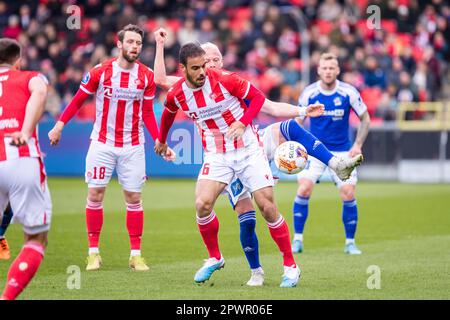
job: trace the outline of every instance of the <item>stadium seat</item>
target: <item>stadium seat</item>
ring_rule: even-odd
[[[381,29],[387,33],[396,33],[397,31],[397,22],[394,20],[387,19],[383,19],[382,21],[381,19]]]
[[[334,29],[334,25],[333,22],[325,20],[319,20],[316,20],[314,24],[318,28],[320,33],[323,34],[328,34]]]
[[[361,97],[368,109],[369,115],[373,116],[378,105],[380,101],[382,92],[380,88],[378,87],[368,87],[370,88],[366,88],[361,91]]]
[[[176,32],[180,29],[181,25],[181,21],[178,19],[171,19],[167,20],[167,27],[171,28],[174,32]]]
[[[363,31],[362,34],[366,40],[372,37],[374,33],[374,30],[368,28],[367,25],[367,20],[365,19],[360,19],[356,24],[356,30],[361,30]]]
[[[243,29],[244,23],[251,19],[252,12],[251,8],[241,7],[233,9],[229,9],[227,12],[230,19],[231,19],[229,25],[232,30],[238,31]]]

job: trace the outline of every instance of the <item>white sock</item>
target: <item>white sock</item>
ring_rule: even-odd
[[[130,255],[130,257],[139,256],[141,255],[141,250],[131,250]]]
[[[346,239],[345,245],[346,244],[347,245],[352,243],[353,245],[355,242],[355,240],[353,239]]]
[[[262,267],[257,267],[259,268],[251,269],[252,272],[263,272],[263,271]]]
[[[88,250],[89,255],[92,254],[99,254],[99,248],[97,247],[96,247],[89,248],[89,252]]]
[[[338,160],[340,160],[335,156],[333,156],[329,161],[327,165],[334,171],[336,170],[338,164]]]
[[[299,240],[303,242],[303,234],[299,233],[295,233],[294,236],[294,240]]]

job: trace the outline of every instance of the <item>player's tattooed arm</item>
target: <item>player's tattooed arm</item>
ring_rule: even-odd
[[[348,154],[352,157],[358,154],[362,154],[362,147],[367,137],[369,131],[370,125],[370,117],[367,111],[360,116],[360,118],[361,122],[358,128],[354,144],[353,145]]]
[[[167,38],[167,32],[164,28],[160,28],[154,32],[155,39],[156,43],[156,47],[154,67],[154,80],[157,85],[166,90],[167,90],[178,81],[181,77],[172,76],[168,76],[166,72],[164,57],[164,44]]]

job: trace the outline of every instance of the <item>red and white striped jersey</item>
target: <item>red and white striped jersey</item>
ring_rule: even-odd
[[[41,155],[38,139],[37,128],[34,131],[27,144],[19,147],[9,145],[12,139],[5,136],[6,134],[21,131],[25,117],[27,104],[31,94],[29,87],[29,81],[35,77],[40,77],[47,83],[47,79],[40,73],[32,71],[25,71],[6,69],[0,69],[0,161],[15,159],[22,157],[40,157]]]
[[[152,70],[143,64],[137,61],[132,69],[124,69],[119,66],[116,57],[94,67],[83,79],[79,88],[89,94],[96,94],[96,116],[91,137],[91,139],[113,146],[119,147],[143,144],[145,142],[144,137],[142,111],[143,99],[153,99],[155,92],[154,74]]]
[[[173,113],[180,109],[195,122],[197,128],[202,140],[203,147],[206,152],[223,153],[251,145],[253,143],[259,143],[259,138],[256,128],[251,124],[246,127],[244,134],[241,139],[237,140],[228,139],[225,135],[233,122],[241,119],[247,107],[244,101],[250,89],[250,83],[236,74],[226,71],[211,68],[207,70],[205,83],[201,88],[193,89],[189,88],[184,79],[179,80],[169,91],[166,98],[165,106],[169,111]]]

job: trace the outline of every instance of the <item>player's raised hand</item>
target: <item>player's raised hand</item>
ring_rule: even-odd
[[[167,32],[164,28],[160,28],[154,32],[155,40],[157,44],[165,45],[164,44],[167,38]]]
[[[319,103],[315,103],[307,106],[306,111],[306,116],[311,117],[318,117],[322,115],[323,115],[325,108],[323,104]]]
[[[17,131],[18,132],[9,133],[5,134],[5,137],[9,137],[12,138],[10,145],[16,146],[18,147],[27,144],[29,137],[25,134],[23,132]]]
[[[52,146],[56,146],[59,142],[61,138],[62,131],[64,126],[64,124],[62,121],[58,121],[53,128],[49,131],[48,135],[50,142],[50,143]]]
[[[165,156],[167,153],[168,146],[165,142],[164,144],[162,143],[157,139],[156,138],[154,149],[155,153],[161,156]]]
[[[229,139],[234,140],[240,139],[243,135],[245,130],[245,126],[242,122],[238,121],[235,121],[235,122],[231,124],[226,134],[226,135]]]

